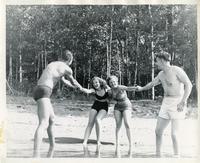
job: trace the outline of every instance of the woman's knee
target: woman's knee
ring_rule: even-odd
[[[127,122],[124,123],[126,129],[130,129],[130,124]]]
[[[116,129],[120,129],[122,124],[121,122],[116,122]]]
[[[100,119],[102,118],[96,118],[95,122],[99,125],[100,125],[102,120]]]
[[[89,121],[91,122],[88,122],[87,127],[92,128],[94,126],[94,122],[93,121]]]

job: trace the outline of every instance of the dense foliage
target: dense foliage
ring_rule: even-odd
[[[89,81],[94,76],[98,76],[105,79],[111,74],[115,74],[119,76],[121,84],[128,85],[135,85],[133,84],[144,85],[152,80],[152,54],[161,50],[168,51],[172,56],[172,64],[180,66],[185,70],[194,85],[191,97],[196,98],[197,82],[197,7],[193,5],[132,5],[128,6],[116,5],[63,5],[36,5],[18,6],[10,5],[6,7],[6,66],[8,92],[14,90],[24,92],[28,94],[31,92],[39,77],[42,71],[49,62],[57,60],[58,56],[62,56],[63,50],[68,49],[74,53],[74,61],[72,65],[74,76],[84,87],[89,87]],[[132,98],[152,98],[151,90],[142,93],[132,94],[128,94]],[[162,88],[158,86],[155,89],[155,96],[162,95]],[[60,82],[57,89],[63,88]],[[155,76],[159,72],[155,69]]]

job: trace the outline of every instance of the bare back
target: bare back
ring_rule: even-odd
[[[182,75],[183,71],[180,70],[182,69],[176,66],[170,66],[170,68],[167,72],[161,71],[159,74],[159,78],[162,84],[164,91],[165,96],[183,96],[184,92],[184,86],[183,81],[178,77]]]
[[[37,84],[40,85],[45,85],[51,88],[53,88],[61,78],[62,76],[67,75],[72,75],[72,71],[70,67],[64,62],[60,61],[54,61],[56,62],[52,62],[49,64],[47,66],[42,73],[42,74]]]

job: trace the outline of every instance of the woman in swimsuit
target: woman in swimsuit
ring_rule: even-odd
[[[91,83],[92,83],[92,87],[91,89],[81,88],[80,91],[81,91],[88,94],[94,94],[95,96],[95,100],[89,113],[89,119],[87,127],[85,131],[83,145],[85,149],[87,146],[88,139],[90,135],[95,123],[96,123],[97,144],[97,149],[98,155],[100,151],[99,151],[101,143],[100,141],[101,131],[101,122],[102,120],[106,115],[108,111],[108,90],[109,88],[107,84],[106,85],[106,81],[98,77],[93,77]]]
[[[118,78],[115,76],[110,76],[107,80],[109,87],[110,85],[112,97],[112,99],[117,102],[116,103],[114,109],[114,114],[116,122],[116,149],[115,153],[117,157],[120,157],[119,144],[119,133],[122,123],[122,119],[124,119],[124,122],[128,139],[129,141],[129,150],[128,154],[130,158],[131,157],[132,149],[131,133],[130,129],[131,113],[132,109],[132,105],[127,95],[126,91],[133,91],[137,88],[136,87],[130,86],[129,87],[122,85],[118,85]]]

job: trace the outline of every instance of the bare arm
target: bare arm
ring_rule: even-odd
[[[68,75],[68,78],[72,85],[80,89],[83,87],[74,79],[72,75]]]
[[[67,77],[68,81],[69,81],[73,87],[79,88],[79,89],[83,87],[76,81],[72,75],[72,73],[73,73],[71,68],[67,65],[65,68],[65,75],[67,75]],[[67,83],[64,84],[68,84],[68,82]]]
[[[147,90],[157,85],[161,84],[161,82],[159,78],[160,72],[152,81],[143,87],[137,86],[137,87],[136,91],[142,91]]]
[[[70,87],[75,88],[74,85],[72,85],[70,81],[66,79],[65,79],[64,75],[61,79],[65,85],[69,86]]]
[[[133,86],[128,86],[120,85],[119,87],[124,90],[127,91],[134,91],[138,88],[137,87]]]
[[[90,94],[95,92],[94,89],[87,89],[82,87],[80,90],[80,91],[85,93]]]
[[[180,82],[184,84],[184,94],[182,98],[181,103],[185,103],[184,104],[186,103],[189,96],[191,92],[192,88],[192,84],[186,73],[181,68],[177,68],[177,76]]]

